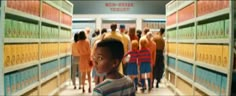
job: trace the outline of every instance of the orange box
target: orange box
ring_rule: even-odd
[[[9,45],[4,45],[4,67],[7,67],[11,65],[11,46]]]
[[[223,45],[223,50],[222,51],[223,55],[222,53],[223,58],[222,65],[221,66],[225,68],[227,68],[229,63],[229,46],[227,45]]]

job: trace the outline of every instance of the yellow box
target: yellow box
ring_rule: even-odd
[[[30,60],[29,56],[30,50],[29,45],[31,44],[25,44],[23,45],[25,57],[25,62],[29,62]]]
[[[22,62],[21,57],[21,52],[22,54],[21,50],[21,46],[18,44],[12,46],[15,46],[15,55],[16,61],[15,59],[16,63],[16,64],[20,64]]]
[[[196,45],[196,60],[198,61],[202,60],[200,59],[201,57],[200,53],[200,49],[199,45]]]
[[[211,45],[212,46],[208,46],[208,49],[207,47],[209,54],[208,63],[210,64],[214,64],[213,61],[213,55],[215,54],[214,49],[215,47]]]
[[[223,46],[221,45],[216,45],[215,51],[216,53],[216,60],[215,65],[218,66],[222,66],[222,62],[223,64],[222,60],[223,62],[223,58],[222,54],[223,56],[222,49],[223,51]]]
[[[11,46],[9,45],[4,45],[4,67],[7,67],[11,65],[11,57],[12,59],[11,54]]]
[[[222,54],[223,58],[222,67],[227,68],[229,63],[229,46],[227,45],[223,45],[223,51],[222,49],[223,56]]]

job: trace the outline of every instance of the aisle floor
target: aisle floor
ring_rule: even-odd
[[[136,94],[136,95],[141,96],[158,96],[156,95],[163,96],[174,96],[173,90],[172,92],[168,87],[167,87],[165,83],[164,82],[163,84],[164,80],[161,81],[163,81],[160,85],[159,83],[159,88],[153,88],[151,92],[149,94],[146,90],[145,93],[141,93],[141,92],[139,89]],[[59,96],[91,96],[92,94],[93,93],[88,93],[88,84],[86,81],[85,92],[86,93],[82,93],[82,90],[79,90],[78,87],[75,91],[73,88],[72,82],[70,81],[68,81],[67,84],[68,85],[65,89],[58,93]],[[92,83],[92,90],[95,86],[95,83]],[[77,83],[78,85],[78,82]]]

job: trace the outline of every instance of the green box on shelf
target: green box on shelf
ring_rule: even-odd
[[[10,33],[11,24],[11,20],[9,19],[5,19],[5,32],[4,30],[5,36],[3,37],[8,37],[6,38],[11,37],[11,31]]]
[[[208,39],[212,38],[212,25],[213,24],[209,23],[205,25],[207,25],[207,30],[206,33],[207,31],[206,38],[204,39]]]
[[[17,21],[13,20],[12,21],[12,38],[15,38],[17,33],[19,33],[15,31],[17,31]]]
[[[222,78],[221,82],[222,80],[221,85],[221,95],[226,95],[226,91],[227,87],[226,89],[227,83],[227,77],[226,76],[222,76]]]
[[[9,96],[11,94],[10,85],[10,76],[8,74],[4,76],[4,90],[5,96]]]
[[[230,26],[229,22],[230,24],[229,19],[228,19],[226,20],[225,21],[225,31],[224,35],[226,35],[223,37],[228,38],[229,32],[229,24]]]
[[[216,91],[217,93],[215,94],[222,94],[220,93],[221,91],[221,81],[222,83],[221,78],[222,78],[220,74],[216,74],[216,78],[215,83],[217,87],[216,86]]]
[[[224,20],[221,20],[220,23],[221,29],[219,34],[221,38],[225,38],[224,33],[225,31]]]
[[[215,34],[218,26],[216,22],[212,22],[211,25],[211,38],[213,39],[217,37],[215,37],[216,35]]]

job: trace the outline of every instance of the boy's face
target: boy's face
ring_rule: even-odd
[[[114,60],[110,57],[112,57],[109,51],[106,50],[109,50],[105,47],[99,47],[95,48],[95,50],[93,58],[93,63],[94,61],[96,71],[101,74],[107,73],[111,71],[115,66]]]

